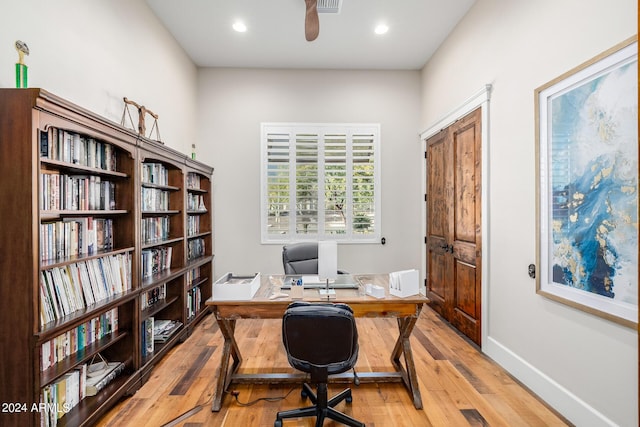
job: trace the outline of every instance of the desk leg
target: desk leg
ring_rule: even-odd
[[[414,360],[409,339],[422,307],[418,306],[417,312],[415,316],[407,317],[398,319],[398,323],[399,335],[392,353],[391,361],[397,371],[401,373],[403,381],[406,387],[411,394],[413,399],[414,406],[417,410],[422,408],[422,403]],[[404,355],[405,367],[400,362],[400,355]]]
[[[217,319],[219,327],[224,339],[223,349],[219,375],[213,397],[212,407],[212,411],[216,412],[220,410],[225,391],[228,387],[231,381],[232,375],[236,373],[242,361],[238,346],[234,336],[236,321],[231,319]],[[229,365],[230,357],[233,357],[234,361],[230,370]]]

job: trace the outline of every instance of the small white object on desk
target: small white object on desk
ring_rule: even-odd
[[[320,296],[329,299],[335,299],[336,297],[336,293],[334,289],[318,289],[319,293]]]
[[[416,295],[419,293],[418,277],[418,272],[415,268],[411,270],[408,270],[393,272],[389,274],[389,290],[390,294],[400,297],[406,297]]]
[[[365,285],[365,290],[366,294],[372,296],[376,298],[384,298],[385,296],[385,292],[384,287],[378,285],[374,285],[370,283],[369,283]]]
[[[247,275],[239,275],[228,272],[219,279],[213,284],[213,293],[212,298],[215,300],[226,301],[251,300],[254,296],[260,286],[260,273],[256,273]]]

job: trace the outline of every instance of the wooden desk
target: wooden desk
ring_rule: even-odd
[[[238,374],[242,358],[234,334],[237,319],[281,319],[288,305],[292,302],[290,298],[268,299],[275,293],[279,293],[283,276],[263,276],[261,280],[261,286],[252,300],[244,301],[217,301],[212,298],[205,302],[212,309],[224,339],[224,343],[219,375],[213,397],[212,411],[220,411],[225,392],[232,383],[270,384],[285,384],[302,383],[307,378],[306,374],[274,373]],[[359,372],[357,375],[361,383],[401,382],[405,385],[417,410],[423,407],[409,338],[423,306],[429,300],[421,295],[404,298],[392,297],[388,291],[388,275],[355,275],[356,280],[362,283],[373,283],[385,287],[386,298],[378,299],[365,295],[354,289],[336,289],[336,298],[330,302],[341,302],[350,305],[356,317],[397,318],[399,334],[391,355],[391,362],[396,371],[390,372]],[[353,381],[353,375],[348,372],[342,374],[330,376],[330,382],[348,383]],[[327,301],[320,297],[317,289],[304,290],[304,301]],[[404,366],[400,361],[402,355],[404,359]],[[233,361],[230,367],[231,357]]]

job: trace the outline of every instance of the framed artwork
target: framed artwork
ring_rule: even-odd
[[[544,296],[630,327],[636,327],[638,320],[638,106],[637,36],[616,46],[535,90],[537,181],[537,293]]]

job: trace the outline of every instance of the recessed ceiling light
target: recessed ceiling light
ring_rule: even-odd
[[[245,32],[247,31],[247,27],[246,26],[243,22],[238,21],[234,23],[232,27],[236,32]]]
[[[376,34],[380,35],[384,34],[388,32],[389,28],[387,25],[384,24],[380,24],[376,26],[375,30],[374,30]]]

